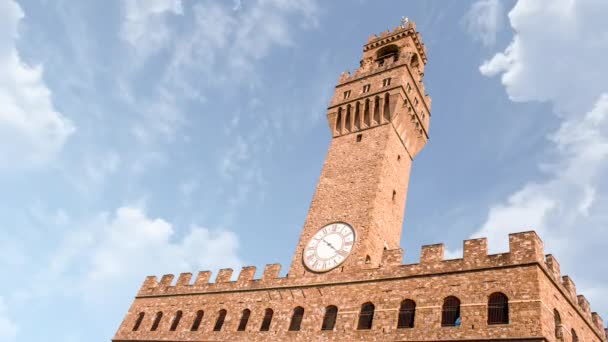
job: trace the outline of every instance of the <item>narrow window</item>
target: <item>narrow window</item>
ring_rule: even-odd
[[[445,298],[442,309],[442,327],[460,326],[461,322],[460,313],[460,300],[454,296],[450,296]]]
[[[421,115],[421,116],[424,121],[425,117],[425,112],[423,111],[422,110]]]
[[[368,99],[365,100],[364,109],[364,123],[368,128],[370,125],[370,109],[369,111],[370,104],[370,100]]]
[[[139,328],[144,318],[145,314],[144,312],[140,312],[133,328],[132,331],[138,331]]]
[[[509,315],[508,300],[507,296],[502,293],[497,292],[490,295],[488,302],[488,324],[509,324]]]
[[[391,78],[387,78],[383,79],[383,87],[385,87],[390,86]]]
[[[361,142],[362,138],[362,134],[357,134],[356,139],[357,142]]]
[[[415,98],[414,101],[414,106],[417,106],[418,104],[419,103],[417,98]]]
[[[245,331],[247,326],[251,311],[248,309],[244,309],[242,313],[242,314],[237,331]]]
[[[260,328],[260,331],[269,331],[273,315],[273,310],[269,308],[268,307],[265,311],[265,313],[262,324]]]
[[[181,311],[177,311],[170,328],[170,331],[176,331],[180,321],[183,314],[184,313],[180,310]]]
[[[419,62],[418,55],[416,54],[414,54],[411,60],[410,65],[412,67],[417,67],[419,66]]]
[[[370,90],[370,84],[367,84],[363,86],[363,93],[368,93]]]
[[[296,307],[293,311],[291,322],[289,327],[289,331],[299,331],[301,326],[301,323],[303,319],[304,312],[304,308],[300,307]]]
[[[348,105],[347,108],[345,119],[345,128],[347,132],[350,132],[351,130],[351,105]]]
[[[394,201],[396,197],[396,192],[397,191],[393,190],[392,197],[392,201]]]
[[[342,121],[342,107],[338,108],[338,112],[337,114],[335,128],[336,126],[336,131],[339,135],[341,133]]]
[[[349,90],[347,91],[345,91],[344,94],[344,99],[348,99],[350,96],[351,91]]]
[[[408,299],[401,302],[398,319],[398,324],[397,328],[414,328],[415,313],[416,303],[412,300]]]
[[[198,310],[194,321],[191,328],[191,331],[197,331],[199,328],[202,321],[204,315],[204,311],[202,310]]]
[[[365,262],[365,264],[370,264],[371,262],[371,257],[368,255],[366,255]]]
[[[554,317],[555,333],[555,337],[559,340],[563,340],[562,325],[561,317],[559,313],[555,308],[554,310]]]
[[[401,157],[399,154],[397,157],[397,161],[400,161]]]
[[[579,340],[576,332],[573,328],[571,331],[572,338],[572,342],[578,342]]]
[[[218,315],[213,331],[221,331],[222,327],[224,323],[227,312],[225,309],[221,309],[218,313]]]
[[[412,91],[410,90],[412,89],[410,84],[408,83],[406,86],[406,90],[408,93]]]
[[[359,130],[361,125],[360,124],[360,102],[357,102],[355,105],[354,124],[355,130]]]
[[[362,304],[357,327],[358,330],[368,330],[372,328],[373,319],[375,307],[374,306],[371,302],[367,302],[367,303]]]
[[[374,100],[374,109],[373,120],[376,122],[374,123],[379,123],[380,121],[380,100],[378,96],[376,96]]]
[[[390,121],[390,96],[387,92],[387,94],[385,94],[383,110],[384,114],[384,118],[386,122]]]
[[[163,313],[158,311],[155,317],[154,321],[151,327],[151,331],[155,331],[157,330],[162,318]]]
[[[331,305],[325,308],[325,314],[324,316],[322,325],[321,330],[334,330],[336,322],[338,309],[336,306]]]

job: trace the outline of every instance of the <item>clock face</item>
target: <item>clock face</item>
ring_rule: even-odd
[[[303,258],[305,266],[314,272],[323,272],[331,270],[341,264],[349,255],[353,247],[355,240],[355,233],[352,227],[344,223],[332,223],[320,229],[307,244],[303,253]]]

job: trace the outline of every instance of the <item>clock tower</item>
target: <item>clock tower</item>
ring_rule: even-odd
[[[423,83],[424,69],[427,60],[426,51],[414,23],[406,20],[399,27],[392,31],[383,32],[380,36],[372,35],[364,46],[360,67],[353,74],[343,73],[340,77],[327,113],[328,124],[333,137],[289,272],[289,277],[299,277],[377,267],[381,264],[382,250],[399,248],[410,173],[413,159],[425,145],[428,139],[431,99],[425,92]]]

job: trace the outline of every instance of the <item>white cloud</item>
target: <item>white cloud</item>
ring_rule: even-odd
[[[3,297],[0,296],[0,339],[5,342],[14,341],[16,336],[18,332],[18,328],[15,322],[14,322],[8,317],[7,308]]]
[[[124,2],[125,8],[125,20],[121,32],[121,37],[128,42],[133,45],[142,56],[147,56],[155,52],[164,47],[171,35],[171,31],[167,23],[167,14],[182,15],[183,11],[181,0],[127,0]]]
[[[21,60],[15,45],[18,38],[18,24],[25,15],[18,4],[13,1],[1,1],[0,6],[0,162],[1,167],[30,166],[39,165],[48,161],[59,152],[67,139],[75,130],[73,124],[53,107],[50,91],[43,80],[43,69],[41,65],[35,66],[28,66]]]
[[[498,0],[479,0],[473,4],[465,16],[465,24],[468,32],[473,38],[473,39],[481,41],[486,46],[491,46],[495,44],[497,32],[501,29],[503,22],[503,8],[502,3]]]
[[[179,235],[172,224],[162,218],[149,218],[142,208],[130,206],[120,207],[111,217],[103,214],[95,224],[90,238],[85,239],[93,243],[87,249],[88,266],[83,285],[85,289],[105,288],[123,285],[128,288],[143,281],[144,275],[168,272],[173,273],[190,271],[195,273],[200,270],[228,267],[238,267],[242,264],[237,254],[239,245],[237,236],[233,232],[224,230],[212,230],[198,226],[194,226]]]
[[[608,238],[608,185],[603,176],[608,173],[608,85],[602,76],[608,74],[608,63],[604,56],[608,53],[608,23],[604,19],[608,14],[608,4],[604,1],[590,1],[520,0],[508,15],[515,34],[512,41],[505,51],[496,55],[480,67],[482,74],[489,76],[501,74],[501,80],[512,100],[550,102],[554,107],[555,113],[562,121],[559,129],[549,137],[552,147],[547,162],[538,164],[546,179],[526,184],[505,201],[491,206],[486,223],[473,236],[488,236],[492,251],[507,249],[507,232],[533,229],[538,231],[545,243],[546,251],[554,253],[562,265],[562,270],[572,275],[577,283],[579,291],[587,295],[596,310],[608,312],[608,300],[602,295],[608,291],[608,266],[598,254]]]

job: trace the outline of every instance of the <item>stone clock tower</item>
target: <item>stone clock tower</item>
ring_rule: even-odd
[[[296,251],[289,272],[289,277],[300,277],[314,274],[350,271],[354,268],[372,268],[380,265],[383,250],[399,248],[410,173],[413,159],[427,143],[431,101],[423,86],[424,67],[427,60],[425,48],[417,32],[408,28],[414,24],[405,21],[400,29],[385,32],[380,36],[371,36],[363,49],[362,65],[353,74],[345,73],[341,75],[327,113],[328,124],[333,137]]]

